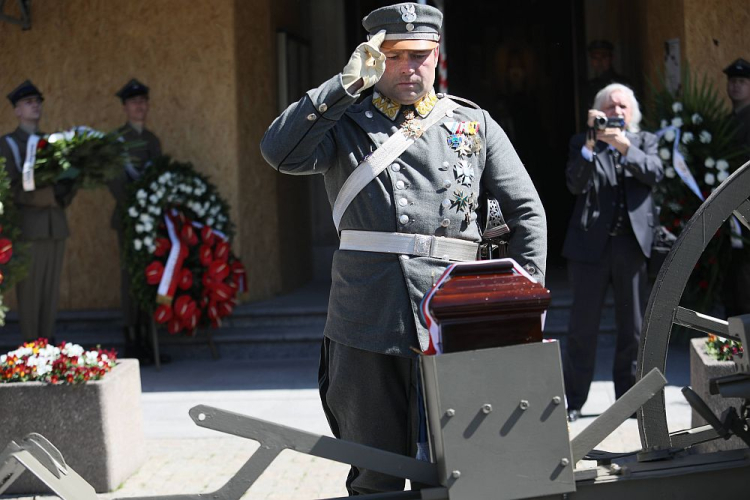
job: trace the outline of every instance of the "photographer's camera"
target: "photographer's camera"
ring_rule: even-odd
[[[607,128],[618,128],[623,129],[625,126],[625,120],[619,117],[609,118],[601,116],[594,117],[594,128],[598,130],[603,130]]]

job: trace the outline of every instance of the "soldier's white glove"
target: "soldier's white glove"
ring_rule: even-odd
[[[386,31],[382,29],[368,41],[360,44],[354,51],[342,72],[342,82],[345,88],[349,88],[352,84],[356,82],[361,78],[365,84],[358,91],[364,90],[372,86],[378,81],[385,71],[385,56],[379,49],[385,37]]]

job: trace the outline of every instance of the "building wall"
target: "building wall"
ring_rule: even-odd
[[[232,207],[231,215],[239,230],[234,247],[248,267],[252,298],[266,297],[280,289],[277,239],[274,213],[265,209],[277,202],[273,172],[261,159],[257,145],[272,116],[269,33],[269,2],[265,0],[217,0],[209,2],[186,2],[182,0],[132,0],[115,2],[108,0],[37,0],[32,3],[32,30],[22,31],[18,26],[0,22],[0,69],[0,95],[4,95],[26,78],[32,79],[46,96],[42,129],[47,132],[84,124],[103,130],[112,130],[124,122],[121,104],[113,95],[129,78],[136,77],[151,87],[151,109],[148,125],[161,139],[164,152],[181,161],[192,161],[197,169],[210,176]],[[66,250],[61,290],[61,308],[113,308],[119,305],[119,260],[115,234],[108,226],[114,203],[106,189],[79,193],[67,213],[72,232]],[[17,126],[9,102],[0,103],[0,129],[4,134]],[[16,2],[7,2],[11,14]]]

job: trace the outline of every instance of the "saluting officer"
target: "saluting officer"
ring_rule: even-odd
[[[452,261],[474,260],[480,238],[475,212],[480,184],[498,199],[510,230],[509,253],[537,279],[543,280],[546,257],[546,218],[536,190],[504,131],[484,110],[433,91],[443,13],[431,6],[403,3],[374,10],[362,20],[370,39],[355,50],[344,70],[289,107],[272,123],[260,145],[265,159],[280,172],[292,174],[322,174],[341,239],[340,249],[334,255],[329,309],[321,362],[321,399],[335,436],[413,457],[416,451],[416,347],[426,344],[428,333],[418,312],[421,299]],[[346,483],[350,494],[403,490],[405,481],[353,466]],[[373,95],[363,96],[362,92],[374,86]]]
[[[6,159],[5,167],[10,178],[14,201],[20,212],[21,237],[27,243],[30,260],[27,276],[16,285],[21,332],[25,341],[32,341],[41,337],[53,340],[59,296],[59,289],[65,245],[69,232],[64,208],[72,201],[73,193],[69,180],[50,186],[38,187],[22,181],[22,174],[27,157],[27,149],[34,148],[40,137],[39,125],[42,115],[43,95],[31,81],[26,80],[6,96],[13,106],[18,122],[16,130],[0,138],[0,155]],[[34,169],[30,159],[27,169]]]
[[[161,156],[161,144],[157,136],[145,127],[149,109],[149,88],[136,79],[132,79],[115,94],[121,100],[127,122],[117,130],[126,142],[134,144],[128,150],[130,161],[122,175],[109,185],[116,202],[111,221],[112,227],[117,233],[121,257],[121,305],[123,317],[126,346],[126,356],[137,356],[143,364],[152,362],[145,331],[148,319],[131,296],[131,283],[129,274],[123,259],[122,248],[125,243],[121,217],[128,184],[138,179],[157,157]]]

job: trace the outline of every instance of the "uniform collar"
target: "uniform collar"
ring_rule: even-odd
[[[395,120],[402,105],[374,90],[372,102],[375,107],[392,121]],[[438,101],[438,98],[433,90],[429,90],[431,91],[414,104],[412,104],[417,114],[424,118],[432,111]]]

